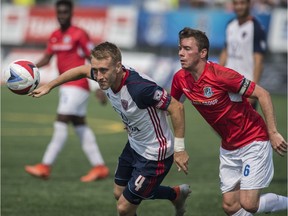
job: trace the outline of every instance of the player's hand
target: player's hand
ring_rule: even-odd
[[[30,93],[27,95],[30,96],[38,98],[44,95],[49,93],[51,90],[51,88],[46,84],[34,90]]]
[[[174,161],[176,164],[178,168],[178,172],[179,171],[183,170],[185,174],[188,174],[188,166],[189,156],[187,152],[185,151],[182,151],[178,152],[174,152]]]
[[[107,103],[107,99],[106,95],[101,89],[97,89],[95,93],[95,95],[98,100],[102,105],[106,105]]]
[[[280,156],[284,156],[285,153],[287,153],[287,143],[284,139],[280,133],[276,132],[277,133],[270,134],[270,139],[272,147]]]

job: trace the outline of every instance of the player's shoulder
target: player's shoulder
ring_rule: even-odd
[[[129,74],[125,82],[125,84],[130,86],[134,86],[141,85],[139,86],[151,85],[151,84],[155,85],[155,84],[154,80],[147,75],[146,74],[135,71],[133,68],[124,68]]]
[[[73,25],[69,27],[71,28],[69,29],[70,33],[76,36],[77,35],[81,37],[82,36],[88,36],[88,34],[83,28],[76,26]]]
[[[134,71],[136,70],[130,69],[126,69],[129,74],[125,81],[124,85],[126,86],[132,97],[135,97],[142,94],[147,91],[151,91],[158,86],[150,77],[145,74]]]
[[[70,28],[75,31],[85,32],[86,31],[82,28],[78,26],[72,25]]]
[[[50,34],[50,38],[54,36],[60,35],[61,33],[61,29],[59,28],[57,29],[51,32],[53,33]]]
[[[253,22],[254,27],[256,31],[260,31],[261,33],[265,33],[265,31],[264,27],[261,23],[256,17],[252,17],[251,21]]]
[[[179,79],[177,78],[185,77],[186,73],[185,69],[182,68],[177,71],[176,72],[173,77],[175,78],[173,79]]]
[[[226,24],[226,29],[233,28],[237,27],[238,26],[238,22],[236,18],[232,18],[229,20],[228,21]]]
[[[235,73],[235,71],[231,69],[224,66],[220,65],[217,63],[208,61],[206,66],[206,70],[207,70],[209,75],[212,76],[214,76],[220,78],[230,77],[231,75]]]

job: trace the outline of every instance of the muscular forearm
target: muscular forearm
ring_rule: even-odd
[[[42,59],[39,60],[36,64],[37,67],[39,68],[44,66],[48,64],[49,63],[52,56],[52,55],[45,54],[42,58]]]
[[[273,106],[271,98],[269,92],[268,93],[265,89],[258,98],[259,103],[261,107],[264,117],[266,122],[267,128],[269,135],[276,133],[277,133],[276,119],[275,118]]]
[[[80,66],[75,68],[74,68],[67,71],[62,74],[55,79],[48,83],[48,84],[51,89],[56,87],[62,84],[70,81],[77,80],[82,78],[87,77],[87,66]]]
[[[185,132],[185,119],[184,108],[182,104],[178,102],[177,103],[173,103],[173,108],[169,110],[171,120],[174,132],[174,136],[180,138],[184,138]],[[174,97],[173,100],[175,100]]]
[[[85,77],[89,76],[90,67],[87,65],[83,66],[82,66],[74,68],[65,72],[55,79],[44,85],[34,90],[29,94],[27,95],[38,98],[49,93],[52,89],[62,84],[70,81],[79,79]]]

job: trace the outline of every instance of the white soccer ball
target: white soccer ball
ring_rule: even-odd
[[[26,60],[17,60],[11,63],[10,63],[8,67],[5,72],[5,81],[8,88],[13,92],[20,95],[24,95],[29,93],[33,91],[38,85],[40,82],[40,74],[38,69],[35,65],[35,64],[30,61]]]

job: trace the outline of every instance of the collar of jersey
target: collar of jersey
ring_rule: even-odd
[[[123,71],[126,72],[125,76],[123,78],[119,87],[115,92],[113,90],[114,93],[118,93],[121,89],[125,83],[125,82],[129,75],[129,70],[128,70],[125,68],[123,68]]]

